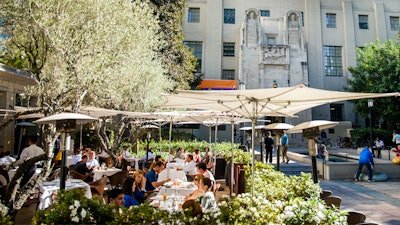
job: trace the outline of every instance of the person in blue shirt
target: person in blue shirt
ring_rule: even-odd
[[[139,202],[134,198],[133,193],[134,178],[132,177],[126,177],[123,182],[122,187],[122,189],[124,193],[124,199],[123,206],[127,208],[132,207],[130,206],[135,206],[139,205]]]
[[[362,169],[364,165],[367,167],[368,171],[368,182],[372,182],[373,170],[372,172],[374,165],[373,156],[371,152],[368,147],[364,147],[364,149],[360,152],[359,161],[359,166],[355,177],[355,181],[358,181]]]
[[[161,186],[165,183],[171,180],[169,179],[162,181],[157,182],[158,178],[158,174],[164,169],[164,163],[160,161],[157,162],[155,162],[154,167],[147,173],[145,177],[146,179],[146,190],[148,191],[152,191],[156,188]]]
[[[284,131],[284,133],[282,137],[281,138],[281,144],[282,158],[282,162],[285,163],[289,163],[289,160],[287,156],[288,144],[288,137],[286,133],[286,131]]]

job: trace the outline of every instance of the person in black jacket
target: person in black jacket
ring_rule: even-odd
[[[82,158],[82,160],[78,162],[75,166],[75,171],[81,174],[88,175],[88,174],[91,175],[87,177],[84,181],[87,182],[92,182],[93,180],[93,176],[92,169],[89,169],[86,164],[86,163],[88,159],[87,155],[83,155]]]
[[[274,140],[272,138],[271,132],[269,131],[268,130],[267,135],[265,138],[264,143],[266,151],[266,159],[267,163],[269,158],[269,162],[271,165],[272,161],[272,154],[274,146]]]

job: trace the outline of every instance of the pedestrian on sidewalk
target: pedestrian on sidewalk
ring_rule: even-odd
[[[286,130],[284,130],[284,133],[282,137],[281,138],[282,157],[282,162],[285,163],[289,163],[289,160],[287,156],[288,144],[288,137],[286,133]]]
[[[367,167],[368,171],[368,182],[372,182],[373,172],[374,165],[373,156],[371,152],[368,147],[364,147],[364,149],[360,152],[359,161],[359,166],[355,176],[355,181],[359,181],[359,177],[362,169],[364,165]]]
[[[396,145],[399,145],[400,143],[400,136],[399,131],[398,133],[395,129],[393,132],[393,136],[392,141],[395,142]]]
[[[264,143],[266,151],[266,162],[270,161],[269,162],[271,165],[272,163],[272,154],[274,146],[274,140],[272,138],[271,132],[269,131],[268,130],[267,135],[265,138]]]

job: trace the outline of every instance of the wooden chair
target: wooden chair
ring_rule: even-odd
[[[357,212],[349,211],[347,217],[347,221],[348,225],[354,225],[362,223],[365,221],[366,217],[364,214]]]
[[[71,165],[68,167],[69,171],[74,170],[75,170],[75,165]]]
[[[105,158],[103,157],[99,157],[99,163],[101,164],[103,161],[107,166],[111,166],[112,162],[112,157],[110,156]]]
[[[216,183],[213,191],[215,197],[217,191],[218,191],[221,185],[220,183]]]
[[[111,187],[112,189],[119,186],[122,186],[123,181],[129,174],[129,172],[127,171],[120,171],[110,176],[107,176]]]
[[[334,207],[333,206],[337,208],[338,209],[340,209],[341,204],[342,200],[340,197],[334,196],[330,196],[323,199],[324,200],[326,205],[330,207]]]
[[[327,197],[332,196],[333,192],[332,194],[332,191],[328,190],[323,190],[320,194],[320,199],[323,199]]]
[[[82,174],[78,172],[77,172],[74,170],[70,170],[70,176],[74,179],[86,180],[87,179],[89,175]]]
[[[107,184],[108,178],[105,176],[102,177],[102,178],[98,180],[93,182],[89,182],[90,188],[93,196],[94,195],[98,195],[100,199],[104,204],[105,202],[103,196],[105,188]]]
[[[58,177],[59,177],[59,176],[61,172],[61,168],[57,168],[57,169],[53,171],[51,175],[49,176],[47,180],[50,181],[52,181]]]

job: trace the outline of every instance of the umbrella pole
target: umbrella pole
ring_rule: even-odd
[[[231,160],[231,170],[230,185],[230,194],[231,196],[233,192],[234,180],[234,123],[232,119],[231,124],[231,145],[232,149]]]
[[[313,138],[309,138],[308,141],[309,155],[311,156],[312,164],[312,173],[313,181],[314,183],[318,183],[317,171],[316,158],[316,153],[315,140]]]
[[[252,130],[251,139],[252,157],[252,169],[251,186],[251,193],[253,197],[254,195],[254,182],[255,164],[255,151],[254,147],[255,130],[255,126],[257,118],[252,118]]]
[[[159,126],[159,142],[160,154],[162,150],[162,138],[161,127],[161,123]]]
[[[214,156],[213,170],[213,174],[215,177],[216,171],[216,159],[217,155],[216,157],[217,153],[216,155],[217,146],[218,134],[217,136],[218,128],[218,122],[215,127],[215,138],[214,142],[215,140]]]
[[[277,151],[277,171],[280,171],[280,146],[281,148],[280,141],[280,137],[281,139],[280,135],[276,135]]]
[[[172,120],[170,121],[169,134],[169,143],[168,150],[167,163],[168,161],[167,166],[168,166],[167,173],[167,178],[168,180],[170,176],[169,175],[170,169],[169,164],[170,162],[169,157],[170,159],[169,154],[169,153],[171,149],[171,145],[172,133]]]
[[[65,132],[62,132],[61,135],[61,148],[62,153],[61,168],[60,185],[60,190],[65,190],[65,170],[66,158],[65,154],[66,148],[66,136]]]

